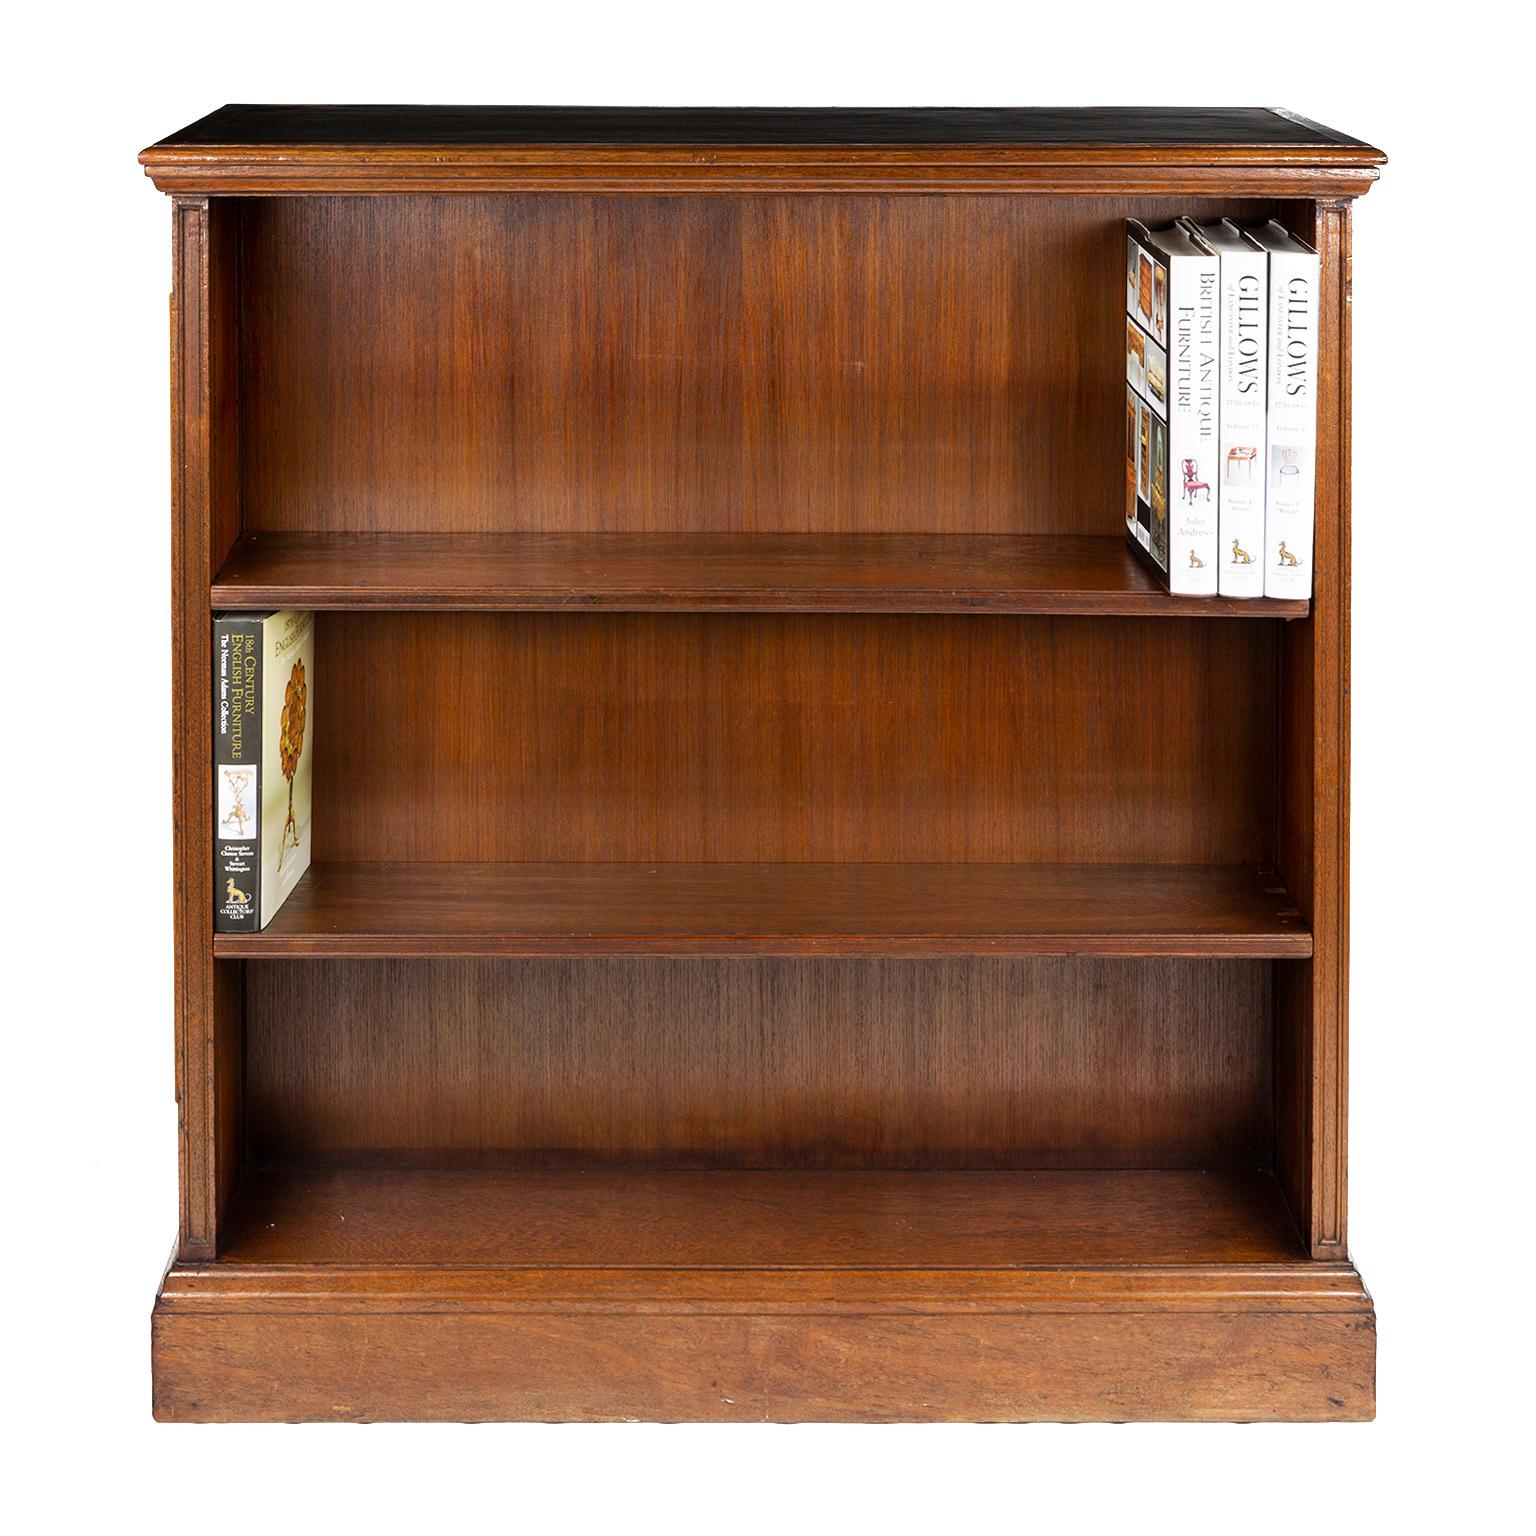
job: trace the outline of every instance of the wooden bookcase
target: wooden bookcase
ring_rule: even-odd
[[[164,1419],[1363,1419],[1374,1411],[1374,1310],[1345,1247],[1350,218],[1383,156],[1292,114],[1258,110],[722,111],[234,106],[216,112],[140,157],[173,204],[176,947],[181,1234],[153,1314],[155,1410]],[[1322,252],[1316,592],[1309,603],[1173,599],[1152,584],[1123,543],[1123,217],[1277,216]],[[211,927],[210,612],[271,604],[316,609],[314,867],[264,933],[215,937]]]

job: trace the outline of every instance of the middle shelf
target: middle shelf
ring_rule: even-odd
[[[522,533],[316,533],[249,534],[238,542],[212,585],[212,607],[501,611],[525,610],[915,613],[986,612],[1022,614],[1299,618],[1309,613],[1308,601],[1172,596],[1140,562],[1121,535],[1014,535],[526,532]]]
[[[893,957],[1074,955],[1305,958],[1312,954],[1312,936],[1282,881],[1270,871],[1237,865],[892,863],[534,863],[319,862],[313,865],[265,931],[215,936],[218,957],[581,956],[593,955],[750,956],[853,955]]]

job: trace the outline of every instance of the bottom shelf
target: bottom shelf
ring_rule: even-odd
[[[1012,1173],[559,1172],[346,1170],[249,1172],[228,1220],[218,1261],[173,1263],[156,1304],[153,1335],[156,1417],[169,1420],[644,1420],[648,1421],[1333,1420],[1370,1418],[1374,1410],[1374,1310],[1352,1265],[1307,1260],[1276,1184],[1267,1174],[1166,1170]]]
[[[343,1170],[249,1171],[226,1229],[224,1259],[237,1264],[493,1265],[526,1268],[998,1268],[1050,1265],[1274,1264],[1307,1257],[1273,1176],[1250,1171],[1122,1170],[999,1172],[784,1172]]]

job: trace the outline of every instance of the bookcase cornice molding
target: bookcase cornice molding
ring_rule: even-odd
[[[684,154],[662,147],[619,151],[499,149],[466,150],[443,146],[367,149],[345,146],[223,146],[204,149],[146,149],[140,160],[159,190],[179,194],[259,196],[436,193],[742,194],[747,193],[869,193],[930,195],[935,193],[1084,194],[1115,192],[1323,199],[1353,198],[1365,194],[1378,177],[1378,161],[1355,152],[1231,151],[1212,146],[1190,151],[1049,147],[1026,151],[752,150],[702,147]]]
[[[422,192],[753,193],[1089,193],[1105,191],[1316,198],[1358,196],[1369,189],[1386,157],[1377,149],[1281,109],[706,109],[299,107],[227,106],[141,153],[146,172],[163,192],[245,196]]]

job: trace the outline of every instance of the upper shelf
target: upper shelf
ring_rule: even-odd
[[[1097,191],[1111,185],[1148,191],[1246,193],[1301,197],[1358,195],[1369,187],[1385,157],[1372,146],[1285,111],[1259,108],[647,108],[228,105],[152,146],[139,157],[159,188],[173,192],[260,194],[307,192],[560,190],[623,191],[871,190],[876,191]]]
[[[865,535],[678,533],[346,534],[259,534],[242,539],[219,572],[210,593],[214,608],[403,609],[814,612],[991,612],[1078,615],[1304,617],[1307,601],[1174,597],[1160,587],[1119,536]]]

